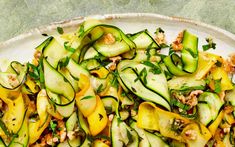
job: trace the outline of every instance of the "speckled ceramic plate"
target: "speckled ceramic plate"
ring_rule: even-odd
[[[85,20],[89,18],[93,18],[101,20],[107,23],[115,25],[119,27],[126,33],[131,33],[146,29],[153,33],[157,27],[161,27],[165,31],[168,42],[172,42],[179,32],[183,30],[183,29],[187,29],[191,32],[195,34],[199,37],[199,48],[201,45],[206,43],[205,38],[209,36],[213,38],[217,45],[215,50],[209,50],[212,52],[216,53],[225,57],[229,54],[235,51],[235,35],[219,28],[199,22],[191,20],[181,18],[171,17],[164,16],[156,14],[140,13],[128,13],[124,14],[114,14],[100,15],[85,17],[81,17],[70,20],[59,22],[54,23],[47,26],[40,27],[32,30],[24,34],[18,36],[0,44],[0,63],[4,65],[4,61],[9,60],[16,60],[22,62],[32,61],[31,60],[33,56],[34,48],[47,38],[40,34],[45,33],[51,35],[58,34],[56,30],[57,26],[63,27],[65,32],[69,32],[74,30]]]

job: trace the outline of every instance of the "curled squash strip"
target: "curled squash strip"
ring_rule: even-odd
[[[160,131],[160,132],[163,136],[167,137],[183,142],[187,143],[190,146],[204,146],[212,136],[210,132],[205,126],[200,123],[195,122],[191,120],[187,119],[183,117],[178,114],[166,111],[159,108],[154,105],[153,103],[149,102],[144,102],[140,104],[138,113],[137,125],[139,128],[157,130],[155,131]]]

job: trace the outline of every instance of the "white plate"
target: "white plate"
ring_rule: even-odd
[[[34,48],[47,38],[40,34],[45,33],[51,35],[58,34],[56,30],[57,26],[63,27],[65,32],[75,31],[81,23],[88,18],[94,18],[99,19],[107,23],[115,25],[119,27],[126,33],[132,33],[140,31],[144,29],[148,29],[152,34],[157,27],[161,27],[165,32],[167,41],[172,42],[179,32],[186,29],[195,34],[199,37],[199,48],[201,48],[202,44],[206,44],[205,38],[211,36],[216,44],[216,50],[209,50],[226,58],[230,53],[235,52],[235,35],[219,28],[208,25],[203,23],[185,19],[181,18],[169,17],[156,14],[142,13],[127,13],[125,14],[113,14],[92,16],[84,18],[82,17],[66,21],[54,23],[50,25],[31,30],[27,33],[18,36],[0,44],[0,63],[5,65],[5,61],[11,60],[15,60],[23,62],[31,61],[34,52]]]

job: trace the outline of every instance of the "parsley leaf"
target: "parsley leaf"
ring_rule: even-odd
[[[221,62],[217,60],[218,61],[214,64],[218,67],[221,67],[222,65],[222,63]]]
[[[57,134],[56,133],[56,131],[57,123],[51,120],[50,123],[50,128],[52,131],[53,135]]]
[[[215,90],[213,90],[217,93],[220,93],[222,91],[221,88],[221,79],[217,79],[219,80],[214,80],[215,84]]]
[[[216,43],[214,43],[212,38],[206,38],[206,41],[208,44],[201,46],[203,47],[203,51],[206,51],[212,48],[212,49],[216,49]]]
[[[96,92],[99,93],[101,92],[103,88],[103,84],[100,84],[97,89]]]
[[[99,113],[99,120],[100,122],[103,118],[103,115]]]
[[[79,29],[78,32],[78,36],[81,37],[83,36],[85,32],[84,28],[84,24],[81,24]]]
[[[154,33],[157,35],[159,33],[164,33],[164,30],[162,28],[158,27]]]
[[[64,57],[66,58],[63,58],[59,61],[58,66],[60,68],[66,67],[67,66],[69,62],[69,58],[68,57]]]
[[[71,46],[67,44],[70,42],[64,42],[64,48],[69,51],[73,53],[77,50],[76,49],[71,47]]]
[[[27,63],[27,67],[29,71],[28,72],[29,76],[33,79],[35,80],[39,80],[40,76],[39,78],[39,74],[38,67],[30,63]]]
[[[59,27],[57,27],[57,31],[59,34],[63,34],[64,33],[63,28]]]
[[[93,96],[90,95],[83,97],[81,100],[89,99],[95,97]]]
[[[144,61],[141,63],[147,66],[152,68],[148,71],[151,72],[154,74],[160,74],[161,72],[160,66],[159,68],[157,65],[156,65],[148,61]]]

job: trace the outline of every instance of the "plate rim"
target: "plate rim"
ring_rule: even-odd
[[[11,43],[31,36],[35,34],[40,34],[46,31],[50,31],[55,29],[59,26],[60,27],[71,27],[80,24],[84,21],[88,19],[92,19],[107,20],[123,18],[137,18],[142,17],[155,18],[162,19],[173,22],[182,22],[201,27],[210,29],[222,34],[226,36],[235,41],[235,34],[232,33],[224,29],[220,28],[219,27],[204,23],[203,22],[187,18],[172,16],[168,16],[155,13],[115,13],[111,14],[107,14],[99,15],[101,14],[95,15],[90,15],[83,17],[84,16],[74,17],[75,18],[59,21],[57,21],[31,29],[21,34],[2,42],[0,42],[0,48],[6,46]]]

